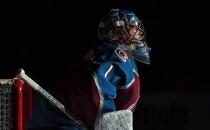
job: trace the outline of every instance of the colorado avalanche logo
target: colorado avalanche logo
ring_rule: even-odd
[[[125,51],[124,51],[119,48],[118,47],[115,51],[115,52],[119,58],[125,62],[127,61],[128,57]]]

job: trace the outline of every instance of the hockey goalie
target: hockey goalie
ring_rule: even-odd
[[[149,53],[150,49],[147,45],[146,40],[146,34],[142,22],[132,11],[117,9],[112,9],[100,20],[98,28],[98,38],[100,42],[96,44],[94,48],[89,51],[82,61],[76,72],[70,76],[55,85],[54,92],[50,94],[46,91],[38,84],[25,74],[23,70],[18,73],[16,77],[27,83],[37,94],[36,101],[33,105],[32,115],[27,125],[27,130],[133,130],[132,121],[133,123],[132,115],[140,98],[140,79],[136,62],[139,61],[146,64],[150,64],[150,60]]]

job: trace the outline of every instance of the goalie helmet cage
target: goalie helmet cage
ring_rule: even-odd
[[[32,112],[32,89],[20,79],[0,79],[0,130],[27,130],[27,124],[31,116]]]

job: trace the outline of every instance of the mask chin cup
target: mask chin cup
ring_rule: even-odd
[[[134,45],[124,46],[121,48],[124,49],[128,54],[128,55],[132,57],[138,61],[139,61],[145,64],[150,64],[150,51],[151,49],[145,44],[140,44],[136,45],[132,44]]]
[[[150,60],[149,49],[148,50],[145,46],[144,48],[140,48],[140,49],[129,52],[131,56],[133,56],[136,60],[141,62],[145,64],[150,64]]]

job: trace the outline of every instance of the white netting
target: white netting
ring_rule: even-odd
[[[0,130],[11,130],[12,128],[12,94],[11,85],[10,81],[7,82],[0,80]]]

